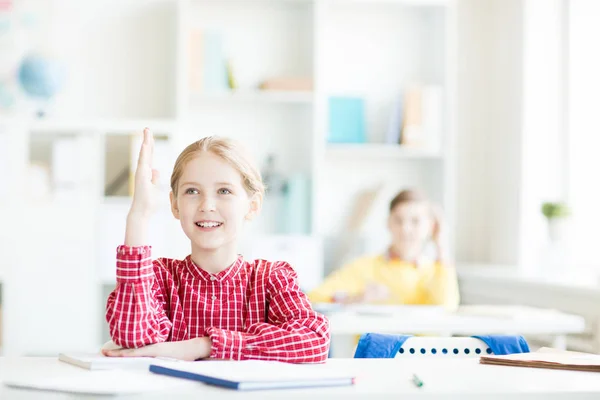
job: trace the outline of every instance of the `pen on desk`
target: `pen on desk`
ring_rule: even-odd
[[[424,382],[415,374],[413,374],[412,377],[412,381],[415,386],[419,388],[423,387],[424,386]]]

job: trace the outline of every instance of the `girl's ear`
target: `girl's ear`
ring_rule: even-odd
[[[248,212],[245,217],[246,220],[251,220],[260,212],[262,205],[262,201],[263,199],[262,194],[258,193],[254,193],[251,197],[250,199],[249,208]]]
[[[171,209],[173,216],[177,219],[179,219],[179,212],[177,204],[177,200],[173,192],[171,191],[169,195],[171,207]]]

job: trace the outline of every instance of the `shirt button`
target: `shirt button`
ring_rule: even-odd
[[[212,300],[216,300],[217,298],[217,296],[213,295],[212,298]]]
[[[215,281],[218,279],[214,276],[211,276],[210,279],[211,281]]]

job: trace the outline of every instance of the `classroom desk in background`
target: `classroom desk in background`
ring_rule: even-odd
[[[551,310],[520,306],[504,306],[470,305],[461,306],[456,312],[449,312],[440,307],[422,306],[361,306],[339,307],[321,304],[315,305],[316,309],[325,313],[329,318],[332,338],[332,357],[352,357],[356,343],[356,336],[371,332],[397,334],[422,334],[442,336],[463,336],[497,334],[511,334],[527,336],[537,335],[553,337],[552,347],[566,350],[566,335],[584,332],[586,320],[582,317]]]
[[[410,400],[428,399],[434,400],[476,399],[547,400],[560,399],[571,400],[600,399],[600,373],[483,365],[475,358],[442,359],[438,358],[415,358],[406,359],[329,359],[326,364],[310,366],[314,368],[330,369],[355,375],[358,382],[353,386],[334,388],[241,392],[209,386],[200,383],[155,375],[141,371],[120,371],[122,389],[119,393],[126,392],[127,386],[146,385],[152,392],[128,395],[126,399],[213,399],[298,399],[302,398],[319,399],[364,399],[371,400],[383,398]],[[28,378],[32,380],[49,378],[60,379],[75,382],[91,381],[92,376],[95,385],[118,386],[106,371],[90,371],[62,363],[53,358],[0,358],[0,381]],[[0,387],[0,399],[36,400],[41,399],[53,399],[58,400],[79,398],[87,399],[108,397],[8,388],[3,383]],[[417,374],[425,384],[419,389],[411,379],[413,374]]]

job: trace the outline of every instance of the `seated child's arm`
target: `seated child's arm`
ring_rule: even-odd
[[[458,307],[460,299],[456,272],[454,267],[437,262],[429,275],[425,277],[421,283],[423,296],[425,300],[425,304],[436,305],[442,305],[453,310]]]
[[[212,347],[211,358],[240,360],[247,359],[254,359],[280,361],[298,363],[320,363],[325,361],[328,355],[330,338],[329,323],[326,317],[313,310],[307,298],[298,285],[296,272],[285,262],[274,263],[266,277],[268,310],[267,321],[250,325],[245,332],[239,332],[212,327],[206,330],[212,341]]]
[[[127,246],[120,246],[117,250],[117,285],[115,289],[109,296],[106,308],[106,316],[111,337],[117,345],[128,348],[137,348],[147,345],[166,341],[171,331],[172,323],[166,315],[166,301],[168,297],[165,287],[165,274],[155,273],[159,271],[166,271],[159,261],[152,262],[150,246],[131,247]]]
[[[367,282],[369,282],[370,263],[371,259],[367,258],[362,258],[346,265],[330,274],[321,285],[309,293],[309,297],[312,303],[329,303],[338,301],[336,295],[343,294],[347,300],[355,299],[358,303],[364,294]]]

